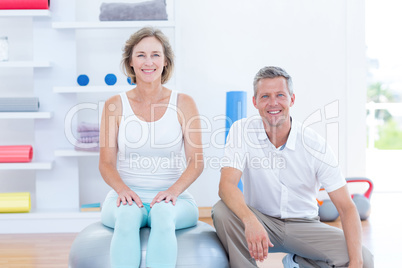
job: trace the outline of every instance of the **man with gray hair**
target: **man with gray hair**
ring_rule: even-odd
[[[362,244],[360,219],[334,155],[327,145],[324,139],[311,129],[302,129],[301,123],[291,119],[290,110],[295,101],[291,76],[282,68],[269,66],[263,68],[255,75],[253,103],[260,114],[234,122],[229,132],[225,149],[225,156],[221,162],[221,177],[219,187],[220,201],[213,207],[212,216],[217,233],[229,256],[231,268],[257,267],[256,261],[262,261],[268,257],[268,251],[288,253],[282,261],[285,267],[374,267],[372,254]],[[330,226],[319,221],[316,197],[321,186],[325,188],[340,214],[343,230]],[[237,186],[242,176],[244,185],[244,196]],[[321,154],[314,154],[311,149]]]

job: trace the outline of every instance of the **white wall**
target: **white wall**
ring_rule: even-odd
[[[293,78],[296,100],[292,114],[297,120],[304,121],[317,110],[322,110],[323,122],[317,123],[311,126],[329,139],[334,148],[339,143],[339,161],[345,176],[363,176],[365,172],[365,88],[364,1],[346,1],[332,0],[328,1],[312,0],[300,1],[296,0],[278,1],[255,0],[251,1],[181,1],[180,12],[181,37],[180,42],[180,71],[181,91],[190,94],[196,101],[201,114],[211,119],[215,116],[225,114],[225,91],[242,90],[248,92],[248,115],[255,112],[251,102],[253,77],[262,66],[275,65],[285,68]],[[205,171],[191,188],[200,206],[210,206],[218,200],[217,189],[219,178],[219,169],[207,165]],[[339,117],[329,120],[325,120],[324,108],[335,101],[339,104]],[[205,148],[206,158],[222,154],[222,149]],[[212,122],[212,133],[224,127],[224,121]],[[205,133],[203,139],[205,144],[211,142],[211,134]],[[329,125],[330,133],[326,133],[326,123],[334,123]],[[332,132],[338,125],[339,133]],[[222,134],[220,142],[224,142]]]
[[[339,156],[340,164],[346,176],[365,175],[365,88],[364,1],[330,0],[325,1],[317,0],[254,0],[250,1],[230,0],[211,1],[177,0],[179,4],[176,17],[179,28],[178,40],[173,39],[177,52],[176,83],[179,91],[189,94],[195,99],[201,115],[206,119],[204,126],[211,124],[211,130],[204,134],[205,154],[206,159],[222,155],[224,151],[211,143],[224,144],[224,120],[214,120],[215,115],[225,115],[225,96],[227,91],[238,90],[248,91],[248,116],[255,112],[251,102],[252,92],[252,81],[255,74],[262,66],[275,65],[285,68],[293,78],[296,97],[293,115],[297,120],[304,121],[316,111],[322,111],[328,105],[337,101],[339,117],[311,125],[329,139],[332,145],[339,145]],[[111,72],[118,74],[120,66],[111,66],[118,64],[119,60],[110,56],[120,57],[122,44],[116,43],[116,38],[127,39],[130,30],[113,31],[105,45],[117,50],[105,56],[105,49],[98,49],[95,45],[101,45],[101,39],[91,39],[85,44],[86,31],[78,32],[70,37],[76,38],[77,44],[71,50],[76,50],[76,73],[66,73],[69,77],[88,72],[93,85],[100,85],[105,74]],[[93,159],[79,159],[81,187],[86,188],[80,191],[81,203],[102,201],[106,190]],[[199,206],[212,206],[218,199],[219,168],[207,162],[206,169],[190,190],[195,197]],[[2,176],[10,174],[2,172],[0,183],[2,190],[19,188],[9,180],[5,181]],[[14,139],[0,131],[1,145],[21,141],[18,136]],[[61,84],[56,79],[48,81],[49,86],[67,86],[76,84],[73,78],[70,84]],[[69,0],[59,0],[54,6],[59,8],[68,4]],[[32,74],[26,74],[26,82],[32,91]],[[95,37],[103,36],[107,40],[109,31],[93,33]],[[68,67],[57,66],[55,73],[60,77],[63,68],[68,72]],[[0,22],[1,32],[11,24],[6,20]],[[59,55],[58,46],[54,45],[49,55]],[[332,123],[330,133],[326,133],[326,123]],[[77,1],[76,7],[86,6],[85,1]],[[76,17],[81,19],[86,15],[81,12],[77,12]],[[70,36],[56,31],[52,35]],[[9,26],[17,32],[19,26]],[[332,131],[337,125],[340,131]],[[88,13],[88,18],[97,17]],[[60,102],[66,96],[58,97]],[[77,100],[87,98],[81,95]],[[32,137],[32,129],[27,133]],[[124,36],[116,37],[121,32]],[[8,90],[2,87],[1,92]],[[20,176],[14,173],[9,176]]]

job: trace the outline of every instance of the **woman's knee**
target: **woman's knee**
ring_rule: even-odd
[[[170,202],[168,203],[162,202],[158,203],[155,203],[153,207],[151,209],[149,213],[149,225],[153,228],[158,227],[156,228],[161,228],[168,229],[175,228],[175,214],[173,206],[174,205]]]
[[[169,203],[163,202],[159,202],[161,203],[155,203],[149,212],[149,220],[151,224],[154,224],[158,222],[173,223],[174,221],[175,213],[174,215],[173,205],[170,201]]]
[[[140,228],[143,217],[141,209],[136,205],[135,204],[131,205],[131,206],[127,204],[128,205],[121,205],[117,207],[115,224],[115,228],[120,228],[118,229],[123,230],[125,229],[130,230],[134,228]]]

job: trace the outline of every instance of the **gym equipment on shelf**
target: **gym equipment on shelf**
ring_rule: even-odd
[[[108,85],[112,85],[116,84],[117,80],[117,79],[116,75],[112,74],[107,74],[105,77],[105,83]]]
[[[83,74],[82,74],[80,75],[79,75],[77,79],[77,83],[81,86],[85,86],[88,85],[89,81],[89,77],[87,75]]]
[[[226,124],[225,139],[225,143],[230,128],[234,122],[247,116],[247,92],[243,91],[230,91],[226,93]],[[238,184],[238,188],[243,192],[243,183],[241,179]]]
[[[0,213],[25,213],[30,211],[31,207],[31,202],[30,193],[28,192],[18,192],[16,193],[0,193]]]

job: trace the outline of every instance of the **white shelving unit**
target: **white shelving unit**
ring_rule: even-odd
[[[0,17],[49,17],[50,15],[50,11],[48,10],[0,10]]]
[[[56,29],[95,29],[118,28],[138,28],[142,27],[146,25],[152,25],[156,27],[163,28],[174,28],[176,24],[172,21],[131,21],[127,22],[117,21],[110,21],[106,22],[53,22],[52,27]]]
[[[52,117],[52,113],[50,112],[0,112],[0,119],[49,119]]]
[[[3,62],[0,62],[0,68],[42,68],[51,67],[51,63],[50,62],[42,61],[36,62],[38,61],[7,61]]]
[[[27,163],[0,163],[0,170],[51,170],[52,168],[52,162],[46,163],[40,163],[31,162]]]
[[[59,149],[54,152],[55,156],[60,157],[84,157],[91,156],[91,157],[95,156],[99,156],[99,152],[93,152],[79,151],[72,149]]]
[[[20,233],[45,232],[50,227],[45,223],[51,223],[51,213],[38,213],[32,210],[30,213],[0,213],[0,233]],[[38,174],[44,174],[51,171],[54,168],[53,161],[47,161],[34,161],[26,163],[0,163],[0,171],[15,173],[15,172],[34,171],[35,179],[35,185],[36,191],[42,191],[44,183],[38,182]],[[0,18],[7,19],[12,23],[18,18],[18,25],[21,25],[33,23],[34,18],[43,17],[38,19],[45,21],[51,14],[49,10],[0,10]],[[28,69],[32,69],[34,74],[34,84],[35,78],[36,70],[41,70],[52,67],[51,61],[22,60],[16,61],[10,61],[0,62],[0,69],[4,70],[6,69],[18,73],[20,68]],[[0,120],[17,120],[15,119],[40,120],[34,124],[46,121],[53,117],[53,112],[0,112]],[[34,192],[31,196],[36,198],[36,203],[43,197]],[[14,39],[9,39],[10,47],[17,47]],[[35,149],[34,156],[38,151],[43,149],[43,145],[37,152]],[[42,218],[47,221],[41,221]],[[12,35],[15,38],[17,35]],[[7,80],[7,77],[2,78]],[[2,131],[8,131],[3,129]]]
[[[108,93],[113,92],[118,93],[127,91],[132,89],[136,85],[114,85],[112,86],[59,86],[53,87],[53,92],[56,93],[99,93],[103,92]],[[165,87],[171,88],[175,88],[175,85],[168,83]]]
[[[89,93],[108,92],[115,92],[117,93],[129,90],[133,88],[135,86],[126,85],[128,86],[124,86],[118,85],[120,86],[79,86],[57,87],[53,87],[53,92],[56,93]]]
[[[81,212],[77,209],[76,211],[67,210],[49,211],[32,210],[28,213],[12,213],[0,214],[0,230],[7,230],[8,233],[60,233],[60,226],[63,226],[63,232],[77,232],[77,230],[81,229],[96,221],[100,221],[101,212]]]
[[[28,170],[35,171],[35,191],[32,195],[36,200],[32,210],[28,213],[10,213],[0,214],[0,233],[31,233],[78,232],[93,222],[100,220],[101,212],[79,212],[80,202],[87,202],[88,200],[80,200],[80,191],[80,187],[88,187],[87,177],[79,178],[93,169],[92,178],[97,179],[93,174],[99,172],[97,166],[92,166],[99,156],[99,152],[75,151],[70,144],[65,144],[65,138],[62,133],[65,126],[66,114],[77,104],[77,100],[95,97],[99,95],[105,96],[114,92],[118,93],[130,90],[134,87],[125,82],[120,85],[108,86],[95,84],[100,82],[91,76],[91,86],[76,86],[72,83],[82,59],[78,51],[86,51],[76,45],[82,45],[88,33],[100,33],[99,29],[127,38],[127,33],[145,26],[151,25],[174,35],[174,41],[178,40],[176,23],[174,17],[176,13],[176,1],[172,0],[174,10],[167,21],[137,21],[123,22],[71,21],[79,13],[74,6],[82,4],[81,0],[72,1],[66,0],[61,0],[53,6],[52,14],[46,10],[0,10],[0,17],[5,17],[12,22],[13,18],[24,17],[32,17],[33,23],[33,49],[35,56],[48,56],[53,61],[18,61],[0,62],[0,68],[19,68],[33,68],[34,92],[45,105],[44,109],[52,112],[14,113],[0,113],[0,119],[10,120],[19,119],[35,119],[35,143],[42,145],[40,158],[36,154],[37,162],[25,163],[0,163],[0,170]],[[108,35],[101,35],[100,39],[92,42],[107,41]],[[90,191],[98,191],[99,189],[90,188],[81,190],[86,194]],[[50,15],[62,21],[46,20]],[[168,84],[169,89],[176,85]],[[104,63],[110,64],[110,58]],[[44,17],[37,19],[33,17]]]

